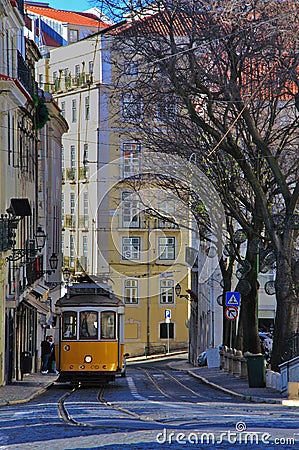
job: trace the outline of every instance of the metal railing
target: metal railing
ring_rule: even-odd
[[[37,92],[34,80],[32,76],[32,74],[25,61],[22,55],[18,50],[17,53],[17,73],[18,79],[23,85],[27,91],[30,95],[34,94],[38,93]]]

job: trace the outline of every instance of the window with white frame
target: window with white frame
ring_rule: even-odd
[[[122,240],[122,259],[139,260],[140,258],[140,237],[123,237]]]
[[[125,61],[124,64],[124,74],[128,76],[137,76],[138,74],[138,61],[134,61],[132,60],[130,61]]]
[[[73,123],[77,122],[77,103],[76,99],[73,99],[72,102],[72,121]]]
[[[173,237],[159,237],[158,240],[158,251],[159,259],[162,260],[171,260],[175,258],[175,238]]]
[[[75,76],[78,81],[80,74],[80,65],[78,64],[79,65],[75,65]]]
[[[61,114],[64,118],[65,116],[65,101],[62,101],[61,104]]]
[[[124,295],[125,303],[130,304],[137,304],[138,302],[138,280],[129,278],[131,279],[129,279],[125,280],[125,284]]]
[[[90,98],[91,97],[87,96],[85,98],[85,120],[89,120],[90,118]]]
[[[90,75],[93,74],[93,61],[89,61],[88,65],[89,63],[89,73]]]
[[[166,304],[167,303],[174,303],[174,280],[170,279],[160,280],[160,303]]]
[[[43,74],[39,74],[39,86],[42,90],[44,88],[43,85],[44,84],[43,81]]]
[[[158,205],[158,209],[161,216],[166,218],[165,219],[159,218],[158,225],[159,223],[159,228],[178,228],[178,226],[175,219],[177,215],[177,206],[174,202],[172,198],[172,194],[171,193],[171,198],[166,200],[161,200]]]
[[[135,142],[130,142],[132,143],[123,143],[122,146],[123,168],[123,177],[129,177],[133,175],[138,174],[140,170],[140,160],[141,146],[140,144]]]
[[[85,143],[83,149],[83,164],[85,168],[88,164],[88,158],[89,148],[87,143]]]
[[[65,164],[65,156],[64,147],[62,144],[61,149],[61,162],[62,174],[64,174]]]
[[[167,122],[174,121],[176,114],[177,109],[176,104],[173,100],[167,97],[165,97],[159,101],[156,105],[156,112],[155,119],[160,122]]]
[[[62,191],[61,196],[61,208],[62,222],[62,226],[63,226],[65,211],[65,207],[64,194]]]
[[[72,145],[70,147],[70,160],[71,168],[74,169],[75,169],[75,147],[76,146]]]
[[[84,234],[82,243],[83,257],[86,258],[87,258],[88,254],[88,237],[85,235]]]
[[[73,193],[70,193],[70,209],[71,223],[72,221],[71,226],[73,226],[73,222],[75,221],[75,193],[71,192]]]
[[[72,267],[72,269],[75,265],[75,243],[74,236],[72,235],[70,235],[70,267]]]
[[[74,29],[70,29],[69,32],[69,42],[77,42],[78,40],[78,35],[79,37],[78,30]]]
[[[138,201],[135,197],[134,193],[130,192],[122,192],[122,227],[139,228],[140,226],[140,219]]]
[[[89,212],[88,209],[88,193],[86,190],[83,195],[83,212],[84,216],[88,217]]]
[[[130,122],[137,122],[141,120],[142,118],[142,101],[140,97],[138,96],[134,96],[131,94],[125,94],[122,98],[122,119],[127,121]]]

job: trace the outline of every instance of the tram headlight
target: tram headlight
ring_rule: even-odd
[[[84,357],[84,361],[87,363],[91,363],[92,361],[92,356],[91,355],[87,355]]]

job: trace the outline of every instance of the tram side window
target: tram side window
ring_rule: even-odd
[[[77,333],[77,313],[72,311],[68,311],[63,313],[63,338],[66,339],[76,339]]]
[[[115,316],[115,312],[111,311],[103,311],[105,312],[101,312],[101,339],[115,339],[116,337],[116,331]]]
[[[80,339],[97,339],[98,337],[98,313],[94,311],[82,311],[84,312],[80,312]]]

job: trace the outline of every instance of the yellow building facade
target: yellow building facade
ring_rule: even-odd
[[[180,282],[183,293],[189,286],[189,270],[185,263],[185,250],[189,240],[189,232],[174,221],[169,223],[167,217],[172,217],[176,201],[169,202],[167,195],[162,200],[161,189],[156,190],[154,179],[142,187],[146,197],[152,196],[152,209],[162,210],[161,218],[149,213],[149,208],[134,187],[128,180],[130,176],[141,172],[146,147],[142,142],[142,136],[132,133],[132,124],[124,115],[123,92],[117,93],[114,87],[118,73],[110,58],[113,50],[113,37],[100,33],[76,43],[51,50],[48,59],[40,62],[37,75],[43,77],[57,101],[69,126],[69,132],[63,136],[63,183],[62,192],[63,252],[64,268],[70,269],[73,277],[84,271],[111,285],[115,294],[125,300],[125,341],[126,351],[133,355],[178,349],[188,349],[188,329],[186,325],[189,305],[187,299],[175,296],[175,285]],[[172,311],[169,325],[165,321],[165,310]]]

